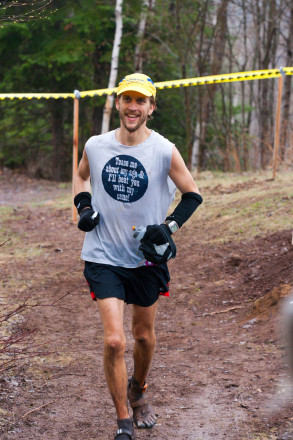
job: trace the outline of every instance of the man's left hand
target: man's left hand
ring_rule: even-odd
[[[171,236],[171,234],[168,228],[164,223],[160,225],[150,225],[146,227],[146,232],[142,240],[139,248],[143,253],[144,256],[147,260],[156,264],[162,264],[167,262],[171,258],[175,258],[176,254],[176,247]],[[165,250],[164,247],[162,253],[162,246],[166,245]]]
[[[156,224],[154,225],[150,225],[146,227],[146,231],[144,235],[143,240],[153,244],[160,245],[167,243],[171,237],[171,236],[170,232],[168,228],[165,224],[161,224],[161,225]]]

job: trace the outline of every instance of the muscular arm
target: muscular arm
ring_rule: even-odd
[[[148,225],[146,231],[139,248],[143,253],[146,260],[159,264],[165,263],[170,257],[175,258],[176,254],[176,247],[171,237],[172,234],[186,222],[202,202],[202,198],[190,172],[188,170],[177,148],[174,145],[173,149],[169,176],[173,181],[182,194],[181,200],[173,212],[168,216],[163,224]],[[163,255],[157,251],[156,246],[168,245]]]
[[[90,170],[87,155],[85,149],[77,171],[74,177],[74,203],[77,208],[80,218],[78,224],[78,228],[85,232],[89,232],[93,230],[99,223],[100,215],[97,211],[94,211],[91,202],[91,196],[90,192],[91,188],[90,181]]]
[[[194,192],[200,195],[199,189],[196,184],[191,174],[187,168],[181,155],[176,147],[174,145],[172,153],[171,165],[169,173],[170,177],[177,187],[182,194],[189,192]]]
[[[177,226],[181,227],[189,218],[194,212],[197,208],[202,202],[202,198],[198,188],[194,181],[193,177],[187,168],[179,152],[174,145],[172,153],[171,167],[170,168],[169,175],[175,184],[182,194],[181,200],[173,212],[173,213],[168,216],[166,220],[172,222],[173,220],[176,222]],[[171,228],[171,222],[170,225]]]
[[[87,155],[85,149],[84,150],[83,155],[78,167],[78,169],[74,177],[74,195],[75,195],[82,192],[90,192],[91,188],[90,183],[90,170]]]

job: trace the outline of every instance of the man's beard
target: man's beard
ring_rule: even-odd
[[[122,123],[125,129],[130,133],[132,133],[136,131],[143,125],[146,120],[147,122],[147,115],[143,117],[142,116],[140,120],[139,118],[139,121],[136,126],[130,127],[127,126],[126,117],[126,115],[123,115],[119,110],[119,116]]]

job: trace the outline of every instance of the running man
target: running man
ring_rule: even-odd
[[[104,329],[104,368],[106,380],[116,409],[118,428],[114,440],[130,440],[136,438],[134,427],[141,428],[152,428],[156,422],[156,415],[146,396],[146,380],[154,353],[156,340],[154,325],[160,294],[168,296],[168,286],[170,278],[166,261],[176,256],[176,247],[171,237],[188,219],[202,202],[201,195],[177,148],[160,134],[148,128],[147,123],[156,107],[156,89],[152,80],[144,74],[135,73],[125,77],[119,84],[115,103],[120,117],[120,127],[105,134],[91,137],[87,142],[74,181],[75,196],[74,201],[80,217],[78,227],[86,233],[81,256],[85,263],[84,275],[89,285],[92,298],[97,302]],[[132,305],[132,332],[134,339],[134,374],[128,379],[124,357],[126,341],[123,322],[124,303]],[[172,214],[166,217],[169,206],[174,198],[176,186],[183,196]],[[134,236],[133,226],[147,228],[140,242]],[[129,415],[128,400],[134,414]]]

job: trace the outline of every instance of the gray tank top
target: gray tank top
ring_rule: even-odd
[[[147,263],[138,256],[138,249],[139,243],[133,236],[132,226],[136,227],[162,223],[165,219],[169,207],[174,198],[176,187],[168,175],[170,169],[173,144],[153,130],[145,142],[135,146],[125,146],[118,142],[115,136],[115,131],[111,131],[105,134],[91,137],[87,142],[85,148],[89,161],[92,192],[92,208],[100,213],[100,221],[94,230],[86,233],[82,251],[82,259],[87,261],[129,268],[133,268]]]

